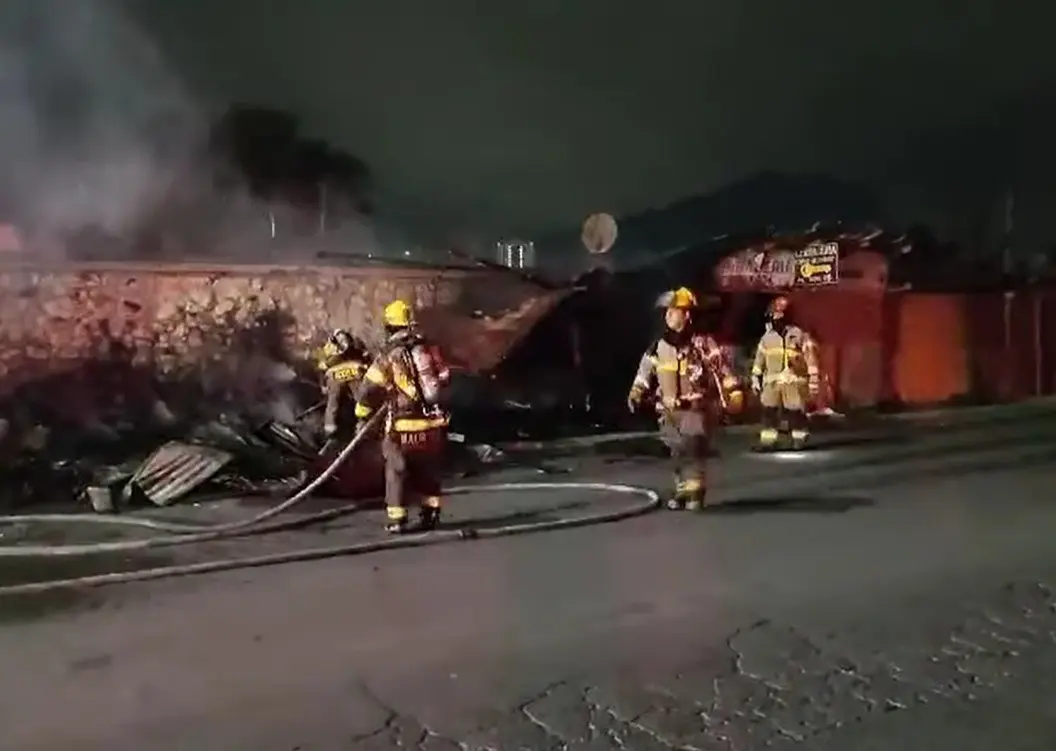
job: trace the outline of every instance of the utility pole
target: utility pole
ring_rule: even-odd
[[[1009,186],[1006,190],[1004,206],[1004,225],[1002,259],[1002,270],[1004,278],[1002,280],[1003,298],[1004,358],[1006,371],[1007,393],[1013,393],[1015,388],[1014,350],[1012,344],[1012,337],[1013,331],[1012,320],[1013,306],[1016,293],[1013,289],[1008,288],[1012,267],[1011,242],[1014,223],[1014,192]]]
[[[326,233],[327,225],[328,193],[328,187],[325,180],[320,180],[317,184],[318,216],[318,234],[322,235]]]
[[[1012,259],[1012,239],[1014,228],[1015,196],[1013,188],[1010,186],[1006,188],[1004,206],[1003,248],[1002,249],[1002,270],[1005,275],[1011,275],[1013,266]]]

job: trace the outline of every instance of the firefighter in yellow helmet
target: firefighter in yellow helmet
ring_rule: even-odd
[[[421,508],[417,531],[433,530],[439,522],[441,507],[441,473],[449,416],[441,404],[441,392],[450,379],[449,369],[438,349],[414,330],[412,308],[398,299],[387,306],[382,314],[387,343],[366,372],[358,390],[355,414],[361,420],[367,419],[386,402],[390,406],[382,430],[382,451],[385,462],[387,530],[395,535],[411,530],[408,507],[413,504]]]
[[[698,305],[697,297],[688,289],[683,287],[663,295],[660,302],[665,309],[665,329],[663,334],[643,355],[628,397],[628,408],[635,412],[654,390],[660,421],[661,435],[675,463],[675,492],[666,505],[671,509],[701,510],[706,502],[707,479],[706,465],[710,452],[710,437],[717,413],[726,405],[740,404],[742,398],[737,379],[730,370],[722,349],[711,335],[693,331],[693,313]]]
[[[779,438],[782,421],[787,421],[793,450],[804,447],[809,435],[807,413],[809,399],[819,392],[819,370],[816,344],[808,332],[793,323],[790,319],[788,298],[782,296],[773,300],[768,309],[768,323],[766,331],[758,343],[752,368],[752,389],[758,396],[762,410],[762,424],[757,449],[764,450],[776,448]]]
[[[366,344],[360,339],[343,329],[336,329],[321,349],[318,365],[322,375],[325,404],[323,426],[325,437],[330,438],[339,433],[345,433],[349,439],[356,424],[354,412],[355,394],[359,383],[369,364]]]

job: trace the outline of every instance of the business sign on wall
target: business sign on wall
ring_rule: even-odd
[[[823,243],[814,243],[798,250],[791,250],[776,248],[753,248],[737,252],[723,259],[716,268],[715,277],[718,288],[723,291],[781,291],[796,287],[817,287],[839,283],[839,245],[834,242]]]
[[[839,245],[833,241],[826,243],[813,243],[802,249],[795,252],[795,286],[820,286],[836,284],[839,280]]]
[[[716,270],[716,284],[722,291],[739,291],[785,289],[792,287],[795,282],[797,265],[795,255],[792,251],[775,249],[763,250],[750,249],[732,254],[720,262]]]

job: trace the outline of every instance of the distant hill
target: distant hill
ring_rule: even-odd
[[[858,184],[820,175],[788,175],[772,172],[764,172],[728,186],[710,195],[692,197],[675,202],[666,207],[618,218],[619,237],[610,255],[617,268],[646,262],[650,253],[660,254],[679,248],[698,246],[719,235],[751,233],[772,225],[776,230],[805,228],[817,221],[836,222],[882,221],[879,204],[871,192]],[[583,268],[589,266],[589,258],[579,242],[579,227],[545,236],[536,241],[536,246],[549,262],[553,259],[570,258]]]

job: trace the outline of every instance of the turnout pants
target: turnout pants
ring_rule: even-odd
[[[774,445],[779,437],[782,421],[787,421],[792,440],[799,442],[805,441],[809,435],[807,415],[808,395],[807,384],[798,381],[790,382],[771,381],[764,383],[759,397],[762,410],[762,428],[759,435],[760,445]]]
[[[438,514],[441,504],[441,482],[443,455],[446,439],[446,432],[438,427],[424,431],[409,432],[392,432],[383,439],[382,452],[385,463],[385,500],[389,524],[401,524],[407,521],[409,505],[419,506],[424,513]]]
[[[661,418],[660,429],[662,440],[669,449],[674,466],[675,482],[675,501],[704,503],[707,487],[707,462],[710,455],[710,443],[708,415],[702,410],[679,409],[667,413]]]

